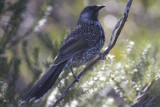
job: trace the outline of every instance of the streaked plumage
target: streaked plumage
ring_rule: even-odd
[[[81,13],[75,29],[66,37],[65,41],[62,45],[60,49],[56,58],[55,59],[54,63],[50,68],[41,78],[33,87],[26,96],[23,100],[22,103],[23,103],[32,99],[36,100],[43,96],[47,91],[51,89],[53,85],[62,71],[69,67],[77,67],[89,61],[94,57],[99,54],[104,44],[105,40],[105,36],[104,31],[99,21],[98,20],[98,14],[100,9],[104,7],[105,6],[101,6],[94,5],[90,6],[85,7]]]

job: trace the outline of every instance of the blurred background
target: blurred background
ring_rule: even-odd
[[[111,33],[116,23],[119,19],[123,15],[127,0],[0,0],[0,107],[16,107],[25,96],[32,86],[49,67],[52,64],[60,46],[69,32],[75,27],[80,13],[83,8],[88,5],[95,4],[99,5],[103,3],[106,7],[100,11],[99,19],[104,28],[106,37],[106,43],[102,51],[106,49],[110,38]],[[159,60],[160,56],[160,1],[158,0],[133,0],[133,3],[131,7],[129,16],[127,21],[114,48],[110,52],[106,61],[101,61],[92,69],[80,79],[80,82],[75,84],[58,106],[65,107],[129,107],[133,102],[143,86],[155,78],[160,73],[160,64]],[[46,95],[37,103],[31,102],[21,105],[21,107],[49,107],[53,104],[69,83],[73,81],[73,77],[69,71],[65,71],[58,79],[51,92]],[[85,66],[83,66],[74,70],[77,75]]]

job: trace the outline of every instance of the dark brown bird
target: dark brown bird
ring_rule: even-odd
[[[52,88],[53,85],[62,71],[66,69],[66,68],[77,67],[89,61],[97,55],[101,55],[100,51],[102,48],[104,44],[105,40],[105,36],[104,31],[98,19],[99,10],[106,6],[100,5],[93,5],[85,7],[81,13],[79,18],[75,29],[66,37],[65,41],[61,47],[56,58],[55,59],[54,63],[48,70],[41,78],[33,87],[26,96],[21,103],[21,104],[27,101],[33,100],[31,99],[37,100],[41,97]],[[73,75],[76,80],[77,78],[75,74],[74,73]],[[72,74],[73,72],[71,68]]]

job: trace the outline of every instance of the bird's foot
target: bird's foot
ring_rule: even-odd
[[[74,75],[74,73],[71,67],[70,67],[73,77],[76,81],[77,82],[79,83],[79,79],[76,75],[75,73]]]
[[[99,55],[102,60],[106,60],[106,58],[104,54],[100,52]]]
[[[78,82],[79,84],[79,79],[73,72],[73,76],[77,83]]]

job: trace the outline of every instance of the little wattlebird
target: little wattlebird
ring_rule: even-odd
[[[103,60],[105,57],[100,51],[102,48],[104,44],[105,40],[105,36],[104,31],[98,19],[99,10],[106,6],[100,5],[90,5],[92,6],[88,6],[83,9],[80,15],[75,29],[67,36],[58,53],[58,54],[55,59],[54,63],[48,70],[32,88],[26,96],[22,101],[21,104],[23,103],[35,99],[33,100],[38,100],[47,92],[51,89],[61,72],[68,68],[70,68],[72,72],[74,78],[78,80],[77,76],[73,73],[72,68],[73,67],[78,67],[83,64],[84,64],[92,59],[97,55],[100,55]]]

